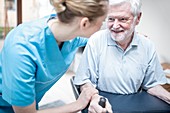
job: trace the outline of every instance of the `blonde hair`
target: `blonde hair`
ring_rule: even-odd
[[[50,0],[50,2],[54,7],[55,10],[57,14],[57,16],[61,22],[68,23],[70,23],[74,18],[75,17],[85,17],[89,18],[90,22],[91,21],[95,20],[95,18],[102,16],[106,13],[105,5],[100,2],[105,1],[109,1],[107,0]]]

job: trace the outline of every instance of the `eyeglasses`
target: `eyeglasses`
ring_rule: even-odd
[[[127,23],[132,20],[134,19],[132,18],[126,17],[116,18],[112,17],[108,17],[107,20],[109,22],[115,22],[117,18],[118,22],[123,23]]]

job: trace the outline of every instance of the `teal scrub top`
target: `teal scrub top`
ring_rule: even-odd
[[[75,39],[64,42],[63,46],[60,50],[56,41],[52,33],[47,24],[47,21],[54,15],[50,15],[35,21],[24,23],[20,25],[11,31],[6,38],[4,44],[3,48],[0,55],[1,60],[0,61],[0,94],[3,94],[0,97],[0,106],[8,106],[12,105],[19,106],[27,106],[33,103],[34,99],[38,105],[38,103],[46,92],[59,80],[68,69],[73,60],[78,47],[85,46],[87,42],[87,39],[79,37],[75,37]]]

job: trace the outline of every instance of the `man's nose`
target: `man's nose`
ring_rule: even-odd
[[[115,19],[115,20],[112,27],[115,29],[119,28],[120,27],[120,23],[118,19]]]

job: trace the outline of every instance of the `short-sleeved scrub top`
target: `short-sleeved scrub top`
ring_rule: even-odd
[[[3,48],[0,55],[1,60],[0,61],[0,106],[9,106],[13,105],[18,106],[27,106],[31,104],[36,100],[36,103],[38,103],[46,92],[48,90],[57,82],[68,69],[73,60],[78,47],[85,46],[87,39],[79,37],[75,37],[75,39],[64,42],[64,43],[61,49],[59,48],[57,43],[52,33],[47,24],[49,18],[57,15],[51,15],[32,22],[23,23],[11,31],[6,38],[4,44]]]

